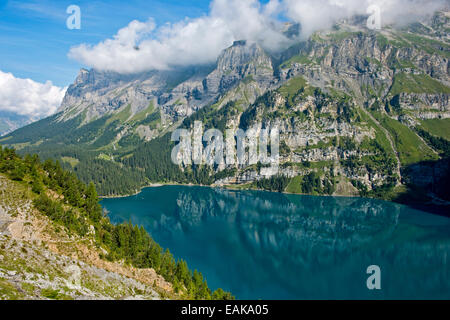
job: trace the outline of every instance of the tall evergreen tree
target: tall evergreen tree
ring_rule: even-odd
[[[98,222],[101,218],[102,216],[102,212],[101,207],[99,203],[98,195],[94,185],[92,181],[88,186],[87,190],[86,191],[86,210],[89,216],[94,222]]]

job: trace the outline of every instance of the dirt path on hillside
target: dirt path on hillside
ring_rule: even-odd
[[[363,107],[359,108],[381,129],[382,130],[388,140],[396,158],[397,164],[397,168],[396,170],[399,178],[397,182],[397,186],[401,185],[402,178],[401,171],[401,162],[399,156],[399,154],[396,148],[392,138],[388,130],[381,125],[375,117]]]

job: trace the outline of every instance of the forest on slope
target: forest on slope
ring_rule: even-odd
[[[209,289],[206,281],[200,272],[190,270],[185,261],[181,260],[176,261],[168,249],[163,250],[142,227],[126,223],[115,225],[110,222],[100,206],[97,192],[93,183],[87,185],[80,181],[74,173],[62,169],[58,161],[47,160],[42,163],[37,155],[27,155],[22,158],[12,149],[0,148],[0,174],[14,184],[23,189],[21,199],[26,200],[43,215],[50,219],[57,233],[64,233],[78,241],[91,241],[97,249],[98,258],[102,260],[116,263],[120,262],[138,269],[152,269],[173,287],[174,298],[191,299],[234,299],[231,294],[220,289],[213,292]],[[2,200],[6,195],[2,193]]]
[[[337,24],[332,29],[315,33],[306,41],[299,42],[287,50],[273,56],[259,48],[241,41],[226,49],[218,60],[217,65],[229,65],[226,70],[203,68],[199,74],[194,69],[180,70],[169,76],[169,83],[164,83],[165,72],[155,79],[152,73],[148,81],[155,81],[164,89],[145,92],[139,84],[143,75],[129,81],[115,82],[116,75],[107,82],[109,74],[85,70],[70,89],[66,100],[70,102],[55,115],[18,130],[0,139],[0,144],[16,148],[19,154],[36,153],[43,159],[58,159],[64,169],[71,170],[85,183],[93,181],[101,197],[136,193],[144,186],[154,183],[186,183],[208,185],[228,185],[302,194],[364,196],[407,202],[431,203],[436,199],[449,200],[447,184],[449,171],[450,137],[448,133],[450,112],[448,100],[450,93],[448,68],[450,47],[446,36],[450,20],[447,12],[439,12],[427,23],[416,23],[400,29],[388,27],[376,32],[357,25]],[[280,171],[277,176],[265,177],[261,175],[262,164],[226,167],[202,165],[176,166],[169,157],[174,144],[170,140],[171,132],[177,128],[192,129],[194,121],[201,121],[204,127],[217,129],[282,128],[280,146]],[[238,58],[246,51],[253,53],[244,61]]]

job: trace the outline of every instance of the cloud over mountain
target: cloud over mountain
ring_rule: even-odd
[[[0,112],[7,112],[29,117],[30,119],[35,120],[51,115],[58,109],[64,96],[66,89],[55,86],[49,80],[45,83],[39,83],[29,79],[24,79],[16,78],[13,74],[0,71]]]
[[[380,10],[381,25],[395,24],[400,25],[416,21],[423,17],[430,16],[438,10],[448,6],[448,2],[444,0],[349,0],[284,0],[279,3],[287,17],[302,24],[304,36],[308,36],[312,33],[318,30],[332,27],[335,22],[341,19],[349,18],[356,15],[368,15],[368,8],[371,6],[377,6]]]
[[[232,44],[234,40],[239,39],[257,40],[267,47],[275,49],[288,40],[276,28],[277,21],[271,18],[271,2],[264,6],[255,0],[216,0],[212,2],[209,15],[194,19],[186,19],[182,21],[157,28],[152,19],[145,22],[133,21],[126,27],[120,30],[112,39],[108,39],[94,46],[82,45],[72,48],[68,55],[72,58],[97,69],[129,73],[155,69],[166,69],[176,66],[194,64],[200,64],[214,62],[222,50]]]
[[[368,7],[375,4],[381,9],[381,24],[391,24],[411,22],[432,13],[446,5],[446,0],[271,0],[263,5],[257,0],[212,0],[208,15],[193,19],[187,18],[179,22],[158,27],[151,18],[147,22],[132,21],[112,38],[93,46],[84,44],[71,48],[69,57],[95,69],[114,71],[122,73],[132,73],[156,69],[161,70],[194,64],[202,64],[214,62],[222,50],[232,44],[234,40],[244,39],[257,42],[269,51],[280,50],[290,45],[291,41],[282,33],[284,20],[301,23],[302,27],[301,38],[305,38],[315,31],[331,27],[337,20],[357,15],[366,15]]]

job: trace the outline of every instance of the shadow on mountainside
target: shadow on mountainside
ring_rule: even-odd
[[[450,157],[447,158],[435,161],[425,161],[410,165],[402,169],[403,181],[408,187],[407,191],[398,195],[393,201],[404,204],[419,210],[450,217]]]

